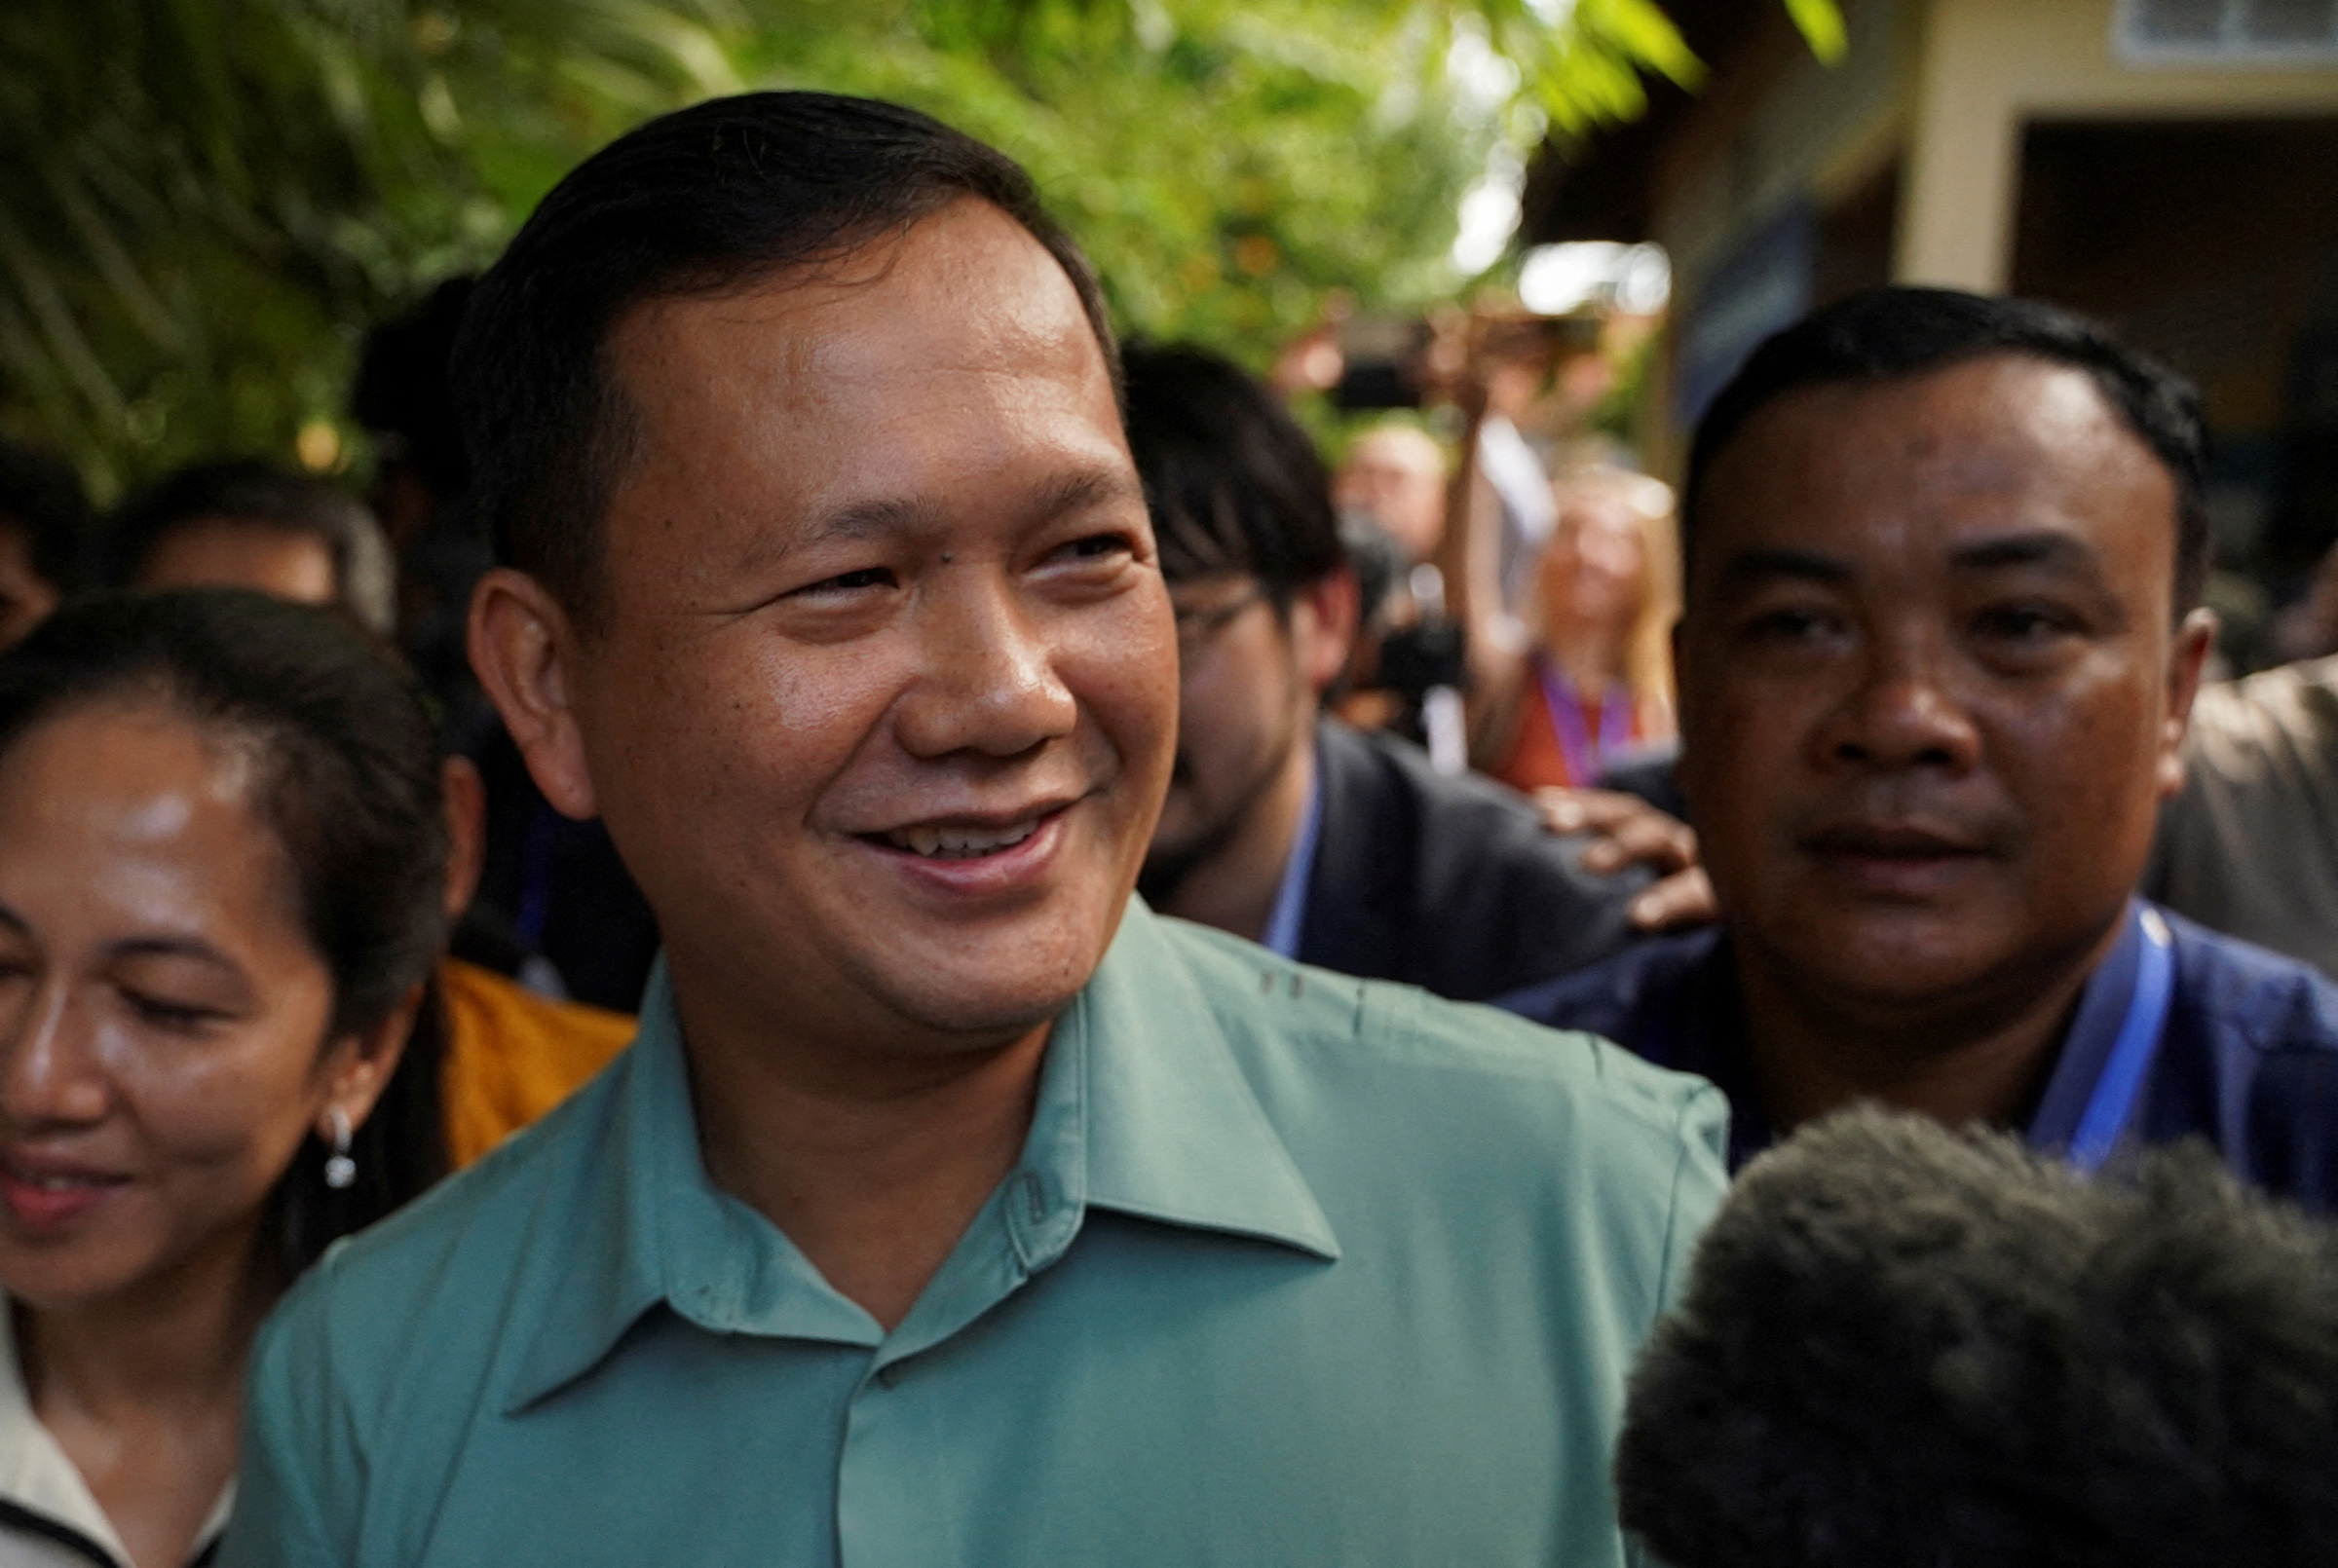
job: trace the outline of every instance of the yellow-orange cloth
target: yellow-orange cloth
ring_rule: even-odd
[[[630,1041],[637,1027],[633,1016],[544,997],[485,968],[450,958],[441,963],[438,977],[448,1022],[448,1042],[441,1086],[449,1156],[455,1169],[463,1168],[546,1113],[595,1074]]]

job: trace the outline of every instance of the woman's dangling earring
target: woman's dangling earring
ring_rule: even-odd
[[[333,1150],[323,1166],[323,1178],[327,1186],[336,1190],[347,1189],[355,1182],[357,1172],[356,1162],[351,1155],[353,1129],[347,1112],[338,1104],[328,1107],[328,1117],[332,1125]]]

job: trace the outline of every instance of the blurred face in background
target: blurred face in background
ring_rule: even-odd
[[[155,542],[139,570],[136,586],[149,590],[190,587],[244,587],[299,603],[329,606],[340,596],[330,546],[315,534],[269,521],[224,516],[198,518],[173,527]]]
[[[1994,355],[1904,379],[1793,390],[1758,410],[1720,451],[1705,480],[1679,637],[1682,783],[1733,940],[1785,984],[1840,999],[1890,1006],[2014,1006],[2106,941],[2141,873],[2161,800],[2181,784],[2178,746],[2208,637],[2206,616],[2172,621],[2176,493],[2170,476],[2084,372],[2026,357]]]
[[[1146,866],[1144,890],[1156,903],[1169,896],[1187,872],[1243,839],[1263,812],[1292,818],[1302,801],[1321,692],[1344,666],[1356,626],[1356,588],[1353,574],[1343,567],[1294,592],[1288,606],[1276,606],[1264,582],[1244,572],[1217,574],[1172,585],[1178,623],[1181,687],[1175,768]]]
[[[1647,594],[1649,566],[1646,534],[1640,518],[1622,496],[1601,488],[1562,490],[1554,532],[1545,546],[1538,572],[1540,602],[1545,628],[1591,627],[1609,629],[1621,636],[1630,629]]]
[[[15,646],[57,608],[61,596],[57,586],[43,578],[35,568],[32,541],[25,531],[5,514],[0,514],[0,652]]]
[[[547,726],[497,691],[549,799],[566,811],[600,814],[659,916],[686,1029],[722,1007],[729,1038],[781,1033],[926,1053],[993,1046],[1049,1020],[1086,982],[1117,926],[1165,786],[1175,727],[1176,656],[1169,605],[1102,350],[1064,271],[1037,242],[998,209],[966,200],[809,278],[784,276],[729,294],[651,301],[619,324],[609,354],[638,421],[633,454],[605,515],[605,623],[565,637],[557,670],[526,676],[561,701]],[[474,605],[473,651],[502,646],[497,629],[535,585],[506,574]]]
[[[1433,558],[1444,535],[1447,501],[1447,473],[1444,453],[1432,437],[1419,430],[1399,427],[1370,430],[1356,440],[1335,480],[1334,502],[1342,511],[1364,511],[1397,541],[1411,561],[1416,563]]]
[[[331,1101],[362,1124],[376,1085],[353,1041],[326,1043],[333,979],[303,928],[292,870],[273,833],[248,805],[249,756],[160,706],[98,702],[42,720],[0,755],[0,1287],[35,1310],[68,1310],[128,1291],[158,1288],[206,1260],[251,1266],[265,1200]]]

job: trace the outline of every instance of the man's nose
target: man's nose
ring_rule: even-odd
[[[905,748],[916,756],[938,757],[964,750],[1001,759],[1022,755],[1047,740],[1071,733],[1076,720],[1076,702],[1056,669],[1058,651],[1043,610],[1025,604],[1009,584],[973,571],[933,597],[922,619],[923,671],[897,709],[898,733]]]
[[[1954,688],[1942,655],[1925,640],[1912,638],[1873,649],[1856,687],[1829,717],[1818,740],[1824,765],[1890,768],[1933,767],[1961,772],[1978,765],[1980,748],[1979,728]]]
[[[60,983],[28,985],[8,1017],[0,1040],[0,1119],[19,1134],[46,1128],[91,1124],[104,1117],[110,1095],[86,1008],[76,1005],[70,988]]]

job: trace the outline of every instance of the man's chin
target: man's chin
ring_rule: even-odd
[[[1993,936],[2003,925],[1963,911],[1915,905],[1885,904],[1807,914],[1766,946],[1775,961],[1806,985],[1873,1005],[1920,1006],[1932,998],[1953,996],[1987,977],[2003,959],[2003,945]]]
[[[963,932],[927,942],[903,941],[880,972],[867,977],[897,1014],[928,1030],[988,1038],[1010,1037],[1044,1025],[1072,1003],[1100,964],[1117,922],[1088,918],[1084,911],[1080,918],[1064,922],[1019,922],[967,939]]]
[[[970,1044],[1011,1041],[1050,1023],[1071,1005],[1086,982],[1065,989],[1061,984],[1006,984],[974,982],[953,986],[943,977],[930,977],[925,984],[900,987],[891,1000],[895,1011],[920,1027],[936,1035],[964,1037]]]

